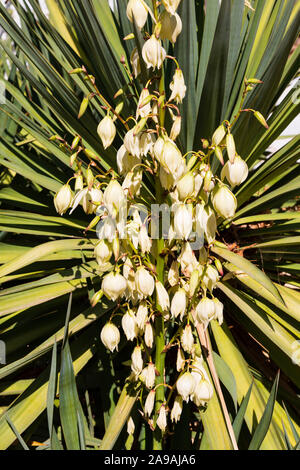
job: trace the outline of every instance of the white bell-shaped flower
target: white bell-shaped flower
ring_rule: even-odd
[[[192,231],[193,223],[192,204],[185,204],[176,204],[174,211],[174,228],[178,238],[182,240],[187,240]]]
[[[165,8],[169,13],[174,14],[175,14],[176,11],[179,5],[181,0],[162,0],[162,2]]]
[[[144,297],[151,296],[153,293],[155,285],[154,279],[152,275],[142,266],[137,269],[135,276],[135,279],[136,287],[139,293]]]
[[[132,155],[128,152],[124,144],[119,148],[119,149],[117,153],[117,164],[119,172],[122,175],[128,173],[133,167],[141,162],[140,158]]]
[[[181,345],[184,351],[190,354],[193,352],[194,348],[194,340],[191,325],[189,324],[187,324],[183,330],[180,338]]]
[[[100,122],[97,128],[97,132],[102,141],[103,146],[105,149],[111,145],[115,137],[116,133],[116,127],[112,119],[109,115],[106,115]]]
[[[213,204],[214,208],[218,214],[222,217],[226,219],[231,218],[235,215],[235,213],[237,206],[237,201],[234,195],[227,186],[223,185],[218,187],[213,197]]]
[[[130,61],[132,68],[135,79],[141,72],[140,60],[138,51],[137,47],[135,47],[132,52],[130,57]]]
[[[151,112],[152,111],[150,102],[148,101],[150,94],[148,88],[143,88],[143,89],[140,95],[137,107],[136,115],[136,119],[137,121],[139,117],[143,118],[148,116]]]
[[[185,372],[184,374],[180,376],[176,383],[177,391],[184,401],[188,402],[191,394],[194,392],[195,385],[195,380],[193,376],[190,372]]]
[[[118,345],[120,341],[120,334],[119,330],[113,323],[109,322],[104,325],[104,326],[101,331],[100,337],[102,342],[108,350],[109,349],[112,353],[115,349],[118,350]]]
[[[177,318],[180,314],[181,319],[182,319],[186,312],[187,302],[187,298],[185,290],[183,288],[179,288],[174,295],[171,304],[171,309],[170,307],[171,314],[173,318]]]
[[[144,2],[140,0],[129,0],[126,11],[127,16],[130,22],[135,22],[138,28],[141,29],[143,28],[147,20],[148,12]]]
[[[103,198],[103,202],[109,212],[114,215],[119,212],[119,210],[125,206],[127,201],[126,195],[122,187],[117,180],[111,180],[104,192]]]
[[[105,240],[101,240],[96,246],[94,250],[95,257],[97,262],[100,266],[108,262],[110,259],[112,255],[112,250],[109,243]]]
[[[172,263],[168,272],[168,280],[169,284],[173,287],[179,282],[179,266],[178,262],[174,260]]]
[[[180,16],[176,13],[172,14],[165,10],[161,14],[159,19],[161,23],[160,38],[162,39],[166,39],[170,41],[174,44],[176,41],[179,34],[181,33],[182,29],[182,22]]]
[[[166,56],[166,50],[162,47],[161,40],[156,38],[157,37],[153,34],[145,43],[142,49],[142,56],[148,68],[152,67],[154,69],[160,69],[164,60]]]
[[[176,184],[176,188],[178,192],[179,199],[183,201],[187,198],[192,196],[194,192],[195,188],[195,184],[194,175],[190,172],[188,172],[178,180]]]
[[[125,278],[119,273],[115,272],[111,272],[107,274],[103,277],[101,288],[103,292],[106,296],[109,299],[114,301],[121,297],[125,291],[127,286],[127,282]]]
[[[54,205],[57,212],[61,215],[63,215],[68,209],[71,205],[73,200],[73,195],[70,187],[68,184],[64,184],[59,190],[56,194],[54,198]]]
[[[199,264],[193,251],[189,242],[186,242],[183,247],[181,252],[178,258],[178,260],[180,263],[181,268],[183,272],[186,276],[190,276],[194,270],[195,269],[199,266]]]
[[[150,322],[148,321],[145,326],[144,338],[146,346],[147,346],[150,348],[152,348],[154,340],[154,333],[153,328]]]
[[[131,341],[137,337],[138,333],[138,326],[136,320],[133,310],[130,309],[130,310],[125,313],[122,318],[121,324],[124,332],[128,341]]]
[[[148,311],[147,302],[144,300],[139,303],[139,304],[136,315],[136,319],[138,326],[141,331],[144,331],[147,321],[148,317]]]
[[[124,145],[127,151],[132,155],[136,157],[140,157],[141,153],[140,148],[140,138],[139,134],[135,135],[135,130],[136,129],[132,128],[125,134],[124,141]]]
[[[185,364],[186,363],[184,354],[180,346],[178,348],[177,354],[176,365],[176,369],[178,372],[184,368]]]
[[[180,419],[182,413],[183,405],[183,401],[181,396],[177,395],[174,401],[173,407],[172,408],[170,417],[172,422],[176,422],[177,423]]]
[[[167,413],[165,404],[162,404],[162,405],[160,408],[158,417],[156,422],[157,426],[161,429],[162,432],[164,432],[167,426]]]
[[[143,363],[141,347],[140,346],[136,346],[133,351],[131,357],[131,369],[134,373],[136,377],[140,374],[143,368]]]
[[[153,363],[151,361],[142,371],[139,377],[142,382],[144,382],[147,388],[153,388],[155,384],[155,376],[156,378],[155,371],[155,367]]]
[[[245,181],[248,175],[248,168],[247,164],[241,157],[237,155],[232,163],[228,160],[223,167],[221,172],[221,176],[222,180],[226,178],[232,188],[240,184]]]
[[[163,285],[160,281],[156,281],[155,285],[157,298],[158,303],[163,311],[168,310],[170,307],[170,301],[169,296],[167,291]]]
[[[213,300],[206,297],[203,297],[197,305],[195,311],[197,319],[200,323],[203,323],[206,327],[211,319],[214,317],[215,313],[215,307],[216,309],[215,303]]]
[[[174,74],[172,82],[170,84],[170,88],[172,92],[170,97],[169,99],[170,101],[175,100],[177,104],[181,103],[185,96],[187,87],[186,87],[183,74],[181,69],[176,69],[175,73]]]
[[[147,396],[144,409],[145,416],[149,416],[151,415],[154,408],[155,398],[155,390],[150,390],[150,391]]]

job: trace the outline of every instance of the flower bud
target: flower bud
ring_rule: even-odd
[[[158,417],[156,422],[157,426],[161,429],[162,432],[164,432],[167,426],[167,417],[166,408],[165,404],[162,404],[162,406],[160,408]]]
[[[194,178],[193,174],[190,172],[188,172],[177,181],[176,186],[178,193],[179,198],[183,201],[187,198],[192,196],[194,192],[195,189]]]
[[[140,346],[136,346],[133,351],[131,358],[132,363],[131,364],[131,368],[134,373],[136,377],[140,374],[143,368],[143,362],[141,348]]]
[[[169,13],[174,14],[175,14],[176,11],[178,7],[181,0],[162,0],[162,2],[165,8]]]
[[[181,338],[180,339],[182,347],[184,351],[190,354],[193,352],[194,346],[194,340],[192,332],[192,329],[190,324],[187,324],[183,330],[181,334]]]
[[[107,115],[100,121],[100,122],[97,128],[97,132],[102,141],[102,142],[104,149],[105,149],[111,145],[115,137],[116,133],[116,127],[111,117]]]
[[[144,297],[151,296],[154,290],[154,280],[150,273],[142,266],[137,269],[135,276],[135,279],[136,287],[139,293]]]
[[[137,47],[135,47],[132,52],[131,55],[130,60],[133,71],[134,77],[137,78],[137,76],[141,73],[140,60],[138,51]]]
[[[145,43],[142,49],[142,56],[148,68],[153,67],[153,69],[160,69],[164,60],[166,56],[166,52],[162,45],[160,40],[155,37],[153,34]]]
[[[170,88],[172,92],[170,97],[169,99],[170,101],[175,100],[177,104],[182,102],[185,96],[186,92],[186,87],[182,71],[181,69],[176,69],[175,74],[174,72],[173,80],[170,84]]]
[[[182,375],[181,375],[177,381],[176,385],[178,393],[182,398],[184,401],[188,402],[189,400],[190,395],[194,392],[195,384],[195,380],[191,373],[190,372],[186,372]]]
[[[133,311],[129,310],[123,315],[122,320],[122,327],[128,341],[131,341],[137,337],[138,333],[138,327],[136,322],[136,318]]]
[[[180,288],[181,289],[178,289],[173,297],[171,304],[171,309],[170,307],[172,317],[175,318],[179,316],[180,314],[181,320],[185,314],[187,305],[186,293],[185,293],[184,289]]]
[[[147,346],[152,349],[154,338],[153,328],[150,322],[148,322],[150,321],[146,322],[145,329],[144,338],[146,346]]]
[[[110,272],[110,273],[104,276],[101,287],[102,290],[108,299],[114,301],[123,295],[127,286],[127,284],[126,280],[121,274],[114,272]]]
[[[226,131],[224,125],[220,125],[216,130],[213,135],[212,137],[212,141],[213,145],[217,146],[221,143],[224,138],[226,134]]]
[[[176,13],[172,14],[165,10],[161,14],[159,19],[161,23],[160,38],[162,39],[166,39],[170,41],[174,44],[176,41],[179,34],[181,33],[182,29],[182,22],[180,16]]]
[[[112,251],[109,245],[109,243],[104,240],[101,240],[96,246],[94,252],[96,259],[97,262],[100,266],[106,263],[110,260],[112,253]]]
[[[187,240],[192,230],[193,225],[192,204],[185,205],[187,204],[179,204],[175,206],[174,224],[174,228],[177,235],[180,239]]]
[[[147,396],[144,409],[145,416],[150,416],[152,413],[154,407],[155,397],[155,390],[150,390],[150,391]]]
[[[227,161],[221,172],[222,181],[225,177],[230,184],[232,188],[240,184],[245,181],[248,175],[248,168],[247,164],[240,156],[236,156],[233,162]]]
[[[256,111],[255,110],[254,115],[259,122],[267,129],[269,128],[269,127],[264,117],[260,112]]]
[[[171,421],[174,422],[175,420],[176,424],[180,419],[183,407],[183,402],[182,397],[177,395],[174,401],[174,403],[172,408],[170,418],[171,416]]]
[[[226,136],[226,144],[227,152],[229,159],[230,162],[233,163],[235,158],[236,152],[235,142],[232,134],[230,133],[229,132]]]
[[[118,345],[120,341],[120,333],[118,329],[113,323],[109,322],[104,325],[104,326],[101,331],[101,335],[100,335],[102,343],[104,344],[106,348],[110,350],[113,353],[114,349],[118,350]]]
[[[169,296],[167,291],[164,287],[162,283],[160,281],[156,281],[155,285],[157,298],[158,303],[163,311],[166,310],[168,310],[170,307],[170,301]]]
[[[61,215],[63,215],[71,205],[73,200],[73,195],[70,187],[68,184],[64,184],[59,190],[54,197],[54,203],[56,211]]]
[[[126,11],[127,17],[131,23],[135,22],[138,28],[141,29],[143,28],[147,20],[148,12],[144,4],[141,0],[129,0]]]
[[[178,262],[176,261],[172,261],[172,263],[168,273],[168,281],[171,287],[172,285],[172,287],[179,283],[179,269]]]
[[[214,208],[219,215],[226,219],[231,218],[235,215],[235,213],[237,206],[237,201],[234,195],[227,186],[223,185],[219,186],[216,192],[213,197],[213,204]]]
[[[93,295],[91,300],[90,301],[92,307],[95,307],[101,299],[103,295],[103,293],[101,289],[98,291]]]
[[[143,331],[145,327],[147,321],[148,315],[148,309],[146,301],[141,301],[137,310],[136,319],[137,324],[140,330]]]

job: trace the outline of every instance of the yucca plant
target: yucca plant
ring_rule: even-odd
[[[45,15],[37,1],[23,2],[13,1],[21,25],[14,21],[4,6],[0,4],[0,25],[8,36],[2,43],[2,76],[5,80],[6,100],[1,106],[0,166],[1,170],[0,317],[1,339],[6,348],[6,362],[0,370],[1,415],[0,420],[0,449],[12,448],[17,438],[23,448],[82,449],[264,449],[299,449],[299,412],[300,360],[299,329],[300,312],[299,253],[299,135],[274,152],[269,149],[298,113],[300,104],[292,88],[280,103],[279,99],[298,72],[299,48],[293,48],[299,31],[300,5],[295,0],[233,0],[131,1],[132,12],[137,4],[142,18],[130,14],[126,0],[118,0],[112,8],[107,0],[47,0],[49,15]],[[217,215],[217,230],[205,228],[205,244],[189,255],[196,257],[196,269],[188,274],[181,269],[181,283],[188,288],[190,310],[177,313],[182,297],[168,316],[169,301],[178,287],[175,265],[182,246],[154,239],[149,257],[146,236],[135,248],[133,241],[121,249],[115,235],[97,252],[103,188],[105,201],[113,201],[113,211],[118,211],[125,187],[129,199],[145,206],[167,202],[167,193],[183,176],[175,174],[182,162],[184,174],[200,175],[203,180],[195,199],[186,182],[180,186],[184,201],[201,202],[211,220]],[[138,301],[153,309],[144,338],[125,320],[127,305],[118,298],[124,277],[114,271],[128,260],[134,272],[144,262],[147,274],[141,277]],[[162,144],[158,154],[146,152],[139,196],[131,180],[124,185],[124,172],[117,155],[129,130]],[[172,145],[171,157],[173,165],[174,140],[180,165],[170,172],[165,146]],[[152,292],[149,276],[156,279],[156,295],[142,300],[143,288]],[[201,373],[203,387],[196,400],[193,375]],[[218,304],[209,315],[200,302],[202,298]],[[177,231],[185,230],[188,215],[181,215],[177,221]],[[192,346],[181,332],[192,327]],[[133,159],[127,162],[126,176],[138,165]],[[155,385],[144,366],[149,362],[153,366]],[[162,15],[173,16],[163,32]],[[158,164],[167,173],[164,178],[158,176]],[[156,50],[144,48],[153,39]],[[125,333],[119,341],[121,321]]]

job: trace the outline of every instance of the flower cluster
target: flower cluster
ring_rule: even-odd
[[[129,0],[127,6],[127,18],[139,29],[143,29],[150,15],[153,23],[153,34],[144,33],[145,42],[140,52],[136,46],[131,55],[131,68],[130,79],[140,91],[136,96],[136,113],[125,121],[111,106],[106,105],[106,114],[100,122],[97,131],[105,150],[112,145],[117,133],[116,119],[121,119],[125,131],[119,134],[123,143],[116,152],[117,175],[113,170],[95,176],[92,163],[84,176],[79,168],[75,175],[75,194],[67,183],[56,194],[54,201],[57,212],[62,215],[69,209],[74,211],[80,204],[86,214],[95,214],[90,227],[97,226],[98,241],[94,253],[102,279],[101,288],[91,301],[94,306],[104,295],[116,304],[116,308],[101,332],[101,341],[110,352],[117,350],[121,339],[120,327],[127,341],[133,342],[131,361],[131,380],[139,383],[148,393],[143,405],[144,417],[164,432],[167,426],[168,401],[155,408],[157,394],[160,387],[170,387],[161,376],[158,384],[158,365],[153,360],[157,337],[163,332],[168,341],[161,353],[162,357],[172,347],[177,347],[176,371],[178,377],[170,395],[173,406],[169,417],[176,423],[180,418],[183,401],[193,401],[196,406],[204,406],[211,398],[213,389],[199,349],[197,331],[200,327],[204,332],[211,321],[223,322],[223,305],[215,295],[215,289],[223,273],[222,263],[209,250],[216,240],[218,222],[233,218],[237,207],[237,200],[231,189],[240,184],[248,177],[248,166],[238,154],[231,131],[232,123],[225,121],[217,128],[210,140],[202,139],[202,149],[184,154],[178,142],[181,129],[180,106],[187,92],[183,73],[176,59],[166,53],[168,42],[174,45],[182,29],[182,22],[177,10],[181,0],[162,0],[159,12],[157,5],[152,12],[144,0]],[[150,180],[155,184],[158,203],[167,208],[168,222],[159,230],[158,218],[149,208],[151,201],[145,188]],[[175,64],[169,88],[165,90],[162,70],[167,59]],[[223,167],[220,176],[213,174],[211,164],[216,157]],[[163,331],[157,331],[156,318],[163,318]],[[166,128],[166,113],[169,114],[171,124]],[[146,79],[142,78],[142,68],[148,71]],[[93,161],[92,153],[85,148],[86,155]],[[71,146],[74,152],[79,138]]]

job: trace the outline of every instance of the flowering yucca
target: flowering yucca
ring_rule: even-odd
[[[1,28],[5,23],[16,44],[8,49],[3,75],[8,81],[4,109],[8,132],[1,129],[1,165],[8,165],[1,177],[0,193],[3,236],[8,237],[1,259],[1,285],[8,282],[0,297],[2,335],[13,338],[8,354],[18,362],[0,370],[3,377],[25,364],[18,356],[21,329],[34,318],[35,327],[24,335],[29,344],[37,344],[39,359],[51,343],[56,326],[60,338],[64,320],[58,299],[73,291],[74,298],[70,324],[75,373],[88,364],[95,351],[102,392],[109,389],[109,402],[101,400],[104,416],[99,422],[88,421],[89,435],[76,418],[71,428],[77,430],[69,443],[64,411],[67,334],[63,342],[60,373],[61,433],[55,433],[56,419],[48,441],[52,447],[56,434],[66,447],[98,445],[93,428],[105,432],[100,446],[108,449],[126,422],[129,435],[125,447],[152,444],[155,450],[177,438],[184,400],[184,414],[194,446],[239,447],[232,426],[242,400],[246,400],[257,358],[264,357],[269,373],[281,366],[287,391],[298,384],[299,348],[297,342],[297,236],[294,197],[298,187],[297,137],[273,155],[267,144],[296,113],[295,89],[281,102],[277,100],[294,73],[296,58],[286,61],[296,32],[296,11],[285,2],[270,9],[258,3],[252,6],[223,0],[214,13],[212,3],[193,0],[117,0],[112,13],[106,2],[58,2],[67,28],[62,39],[33,0],[18,7],[27,31],[17,30],[0,5]],[[254,413],[259,424],[268,395],[259,366],[245,417],[249,433],[253,434],[251,417]],[[288,426],[290,421],[277,401],[272,431],[265,437],[292,446]],[[17,429],[23,430],[17,401],[10,406],[10,415]],[[26,240],[19,250],[11,249],[10,234],[13,229],[15,243],[24,232]],[[13,436],[5,420],[0,420],[0,441]],[[40,323],[50,339],[35,336]],[[22,209],[17,213],[4,214],[7,205]],[[38,302],[48,301],[47,311],[35,308]],[[26,21],[27,4],[32,4],[34,13]],[[35,241],[46,236],[46,243],[38,248]],[[268,53],[260,50],[260,43],[269,44]],[[46,202],[54,196],[53,214]],[[19,69],[8,74],[12,60]],[[285,422],[282,441],[278,423]],[[31,204],[37,213],[26,212]],[[251,369],[246,365],[250,353]],[[22,299],[22,291],[31,292]],[[25,360],[37,357],[35,352]]]

